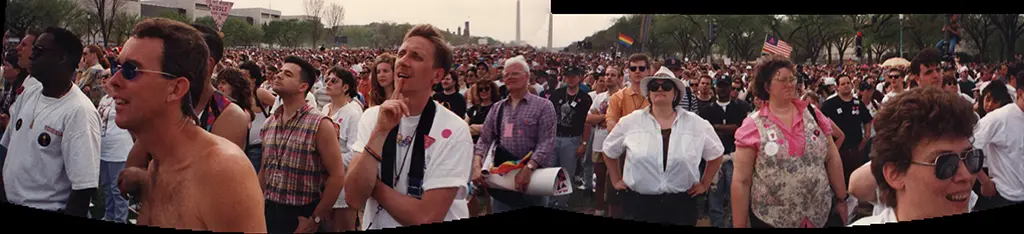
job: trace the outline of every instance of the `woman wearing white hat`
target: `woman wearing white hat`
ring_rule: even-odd
[[[656,74],[641,81],[641,93],[652,105],[646,108],[635,111],[623,118],[607,137],[604,143],[604,151],[609,157],[609,171],[612,181],[621,181],[613,185],[616,190],[626,190],[624,210],[626,217],[639,221],[695,226],[697,218],[697,205],[695,197],[707,191],[722,161],[721,158],[724,148],[711,124],[699,116],[676,105],[682,94],[684,87],[682,81],[674,77],[671,71],[664,67]],[[627,154],[623,172],[620,172],[618,158],[623,153]],[[708,161],[702,178],[698,168],[702,159]]]

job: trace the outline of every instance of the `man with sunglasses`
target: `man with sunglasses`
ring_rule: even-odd
[[[980,173],[978,178],[981,183],[981,195],[991,198],[992,208],[995,208],[1024,202],[1024,156],[1024,148],[1020,147],[1024,142],[1024,137],[1021,137],[1021,132],[1024,132],[1024,89],[1015,89],[1016,101],[987,114],[979,122],[974,134],[974,146],[984,150],[990,162],[985,165],[990,170]],[[1024,83],[1019,77],[1016,81],[1017,87],[1023,87]]]
[[[870,167],[870,175],[861,168],[851,180],[850,194],[862,200],[874,201],[876,208],[874,215],[855,222],[850,226],[912,221],[960,214],[969,212],[975,200],[971,188],[986,158],[970,141],[977,121],[970,105],[956,95],[934,87],[927,87],[913,90],[894,98],[879,112],[876,124],[878,132],[874,141],[875,150],[871,162],[862,168]],[[932,113],[945,113],[938,116]]]
[[[902,93],[907,90],[905,86],[905,79],[903,73],[899,69],[895,68],[891,68],[887,74],[888,74],[887,82],[889,83],[889,91],[885,95],[882,101],[883,104],[887,102],[889,99],[894,97]]]
[[[87,96],[73,84],[74,73],[81,56],[82,44],[76,35],[64,29],[50,27],[35,40],[30,59],[31,73],[41,85],[26,86],[18,101],[11,106],[11,125],[9,123],[0,144],[9,149],[2,174],[3,188],[7,202],[20,205],[82,217],[86,217],[90,199],[98,187],[100,142],[98,113]]]
[[[203,84],[207,78],[209,51],[202,39],[200,32],[183,23],[161,18],[144,20],[135,26],[118,59],[121,68],[107,81],[110,97],[114,100],[117,126],[133,133],[136,138],[135,145],[146,144],[152,160],[147,167],[126,167],[119,177],[121,190],[139,198],[141,209],[137,224],[173,228],[221,231],[266,232],[262,209],[263,199],[255,172],[243,151],[232,142],[207,131],[196,124],[199,120],[189,95],[202,92]]]

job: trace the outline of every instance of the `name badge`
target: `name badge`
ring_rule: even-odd
[[[842,108],[838,108],[837,110],[837,114],[842,114],[843,112]]]
[[[571,102],[570,106],[572,107],[576,107],[577,103],[578,102],[572,101],[574,102]]]
[[[505,123],[505,125],[503,128],[503,137],[513,137],[513,129],[514,125],[511,123]]]

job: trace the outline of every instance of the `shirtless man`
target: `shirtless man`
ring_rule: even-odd
[[[203,86],[189,85],[197,82],[206,83],[208,51],[200,33],[188,25],[161,18],[153,18],[137,24],[116,61],[122,66],[108,82],[111,97],[115,100],[117,115],[114,121],[118,126],[131,132],[137,137],[136,145],[145,144],[153,159],[146,170],[136,167],[126,168],[120,177],[123,187],[126,181],[138,182],[130,191],[137,191],[142,208],[137,224],[173,228],[207,230],[222,232],[266,232],[263,208],[263,198],[255,171],[240,148],[230,141],[207,132],[195,124],[198,118],[189,102],[188,93],[202,92]]]
[[[220,63],[223,51],[223,41],[215,30],[206,26],[192,24],[192,27],[199,31],[209,50],[209,55],[205,60],[207,64],[205,69],[201,74],[203,79],[197,82],[200,90],[188,94],[195,112],[199,118],[199,124],[201,128],[213,134],[227,139],[241,149],[245,149],[248,133],[250,118],[239,106],[233,103],[224,95],[215,89],[210,79],[213,75],[214,67]],[[144,142],[136,142],[129,154],[126,164],[126,168],[131,167],[145,168],[147,164],[152,158],[152,151]],[[121,191],[130,193],[134,190],[125,190],[129,188],[122,184]]]

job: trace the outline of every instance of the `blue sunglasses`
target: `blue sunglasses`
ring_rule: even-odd
[[[157,73],[169,78],[174,78],[178,77],[178,76],[164,72],[151,70],[139,69],[135,62],[129,61],[122,64],[115,64],[112,68],[112,74],[117,74],[119,71],[126,80],[133,80],[137,77],[140,72]]]

